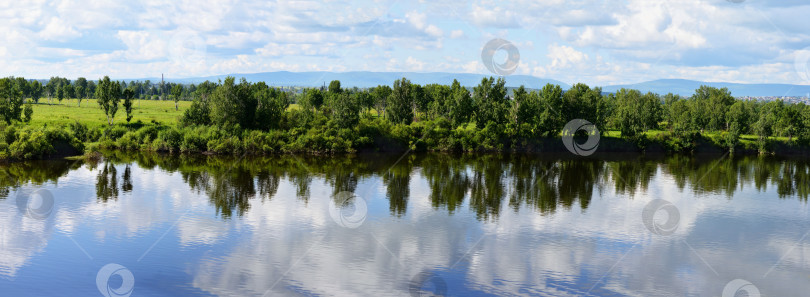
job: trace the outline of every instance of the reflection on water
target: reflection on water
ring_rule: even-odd
[[[799,296],[810,290],[810,244],[804,236],[810,229],[807,202],[810,172],[809,161],[746,157],[683,157],[604,156],[596,158],[547,157],[535,155],[369,155],[326,157],[283,156],[262,158],[241,158],[112,153],[104,159],[92,161],[40,161],[0,165],[0,289],[13,295],[100,295],[94,283],[97,270],[110,262],[125,266],[135,275],[134,295],[209,295],[232,296],[309,295],[405,295],[427,286],[455,296],[486,295],[590,296],[721,296],[724,286],[734,279],[747,279],[766,296]],[[679,212],[677,228],[670,236],[652,234],[641,222],[643,208],[654,199],[667,199]],[[42,218],[26,216],[15,203],[17,194],[43,188],[55,196],[54,210]],[[339,209],[340,215],[362,210],[365,221],[351,229],[334,221],[329,208],[341,205],[340,192],[350,192],[368,208]]]

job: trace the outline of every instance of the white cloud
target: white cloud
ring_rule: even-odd
[[[39,37],[45,40],[64,41],[81,36],[82,34],[78,31],[69,25],[61,19],[56,17],[52,17],[47,23],[43,29],[38,33]]]
[[[18,3],[0,3],[0,31],[0,66],[4,75],[46,78],[53,75],[143,77],[166,71],[182,76],[227,74],[220,71],[257,72],[279,69],[326,70],[331,69],[401,71],[412,69],[408,57],[419,58],[422,71],[479,72],[481,46],[493,37],[504,38],[519,46],[522,64],[518,72],[573,82],[581,80],[593,84],[612,82],[628,83],[675,76],[698,80],[721,79],[738,82],[808,83],[797,74],[793,65],[795,51],[810,45],[810,25],[799,20],[810,11],[810,6],[791,2],[769,3],[750,1],[738,4],[722,1],[685,0],[677,2],[636,0],[620,1],[578,0],[574,1],[482,0],[463,5],[448,1],[397,2],[392,0],[318,1],[190,1],[169,2],[154,0],[132,3],[125,1],[55,0]],[[172,60],[171,35],[184,30],[198,36],[205,44],[205,61]],[[445,56],[454,56],[456,61],[449,63]]]
[[[119,31],[117,37],[127,46],[127,50],[122,52],[122,56],[131,61],[144,61],[160,59],[168,57],[168,41],[157,33],[144,31]]]
[[[548,56],[551,60],[550,68],[564,68],[572,66],[581,64],[584,62],[588,61],[588,55],[574,49],[574,48],[567,46],[562,46],[555,44],[551,44],[553,45],[549,45]]]

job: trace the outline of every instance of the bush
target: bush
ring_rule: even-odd
[[[10,156],[17,159],[29,159],[56,152],[44,131],[38,130],[40,131],[23,131],[17,134],[16,135],[16,140],[8,148]]]
[[[172,128],[159,131],[156,139],[152,143],[152,149],[157,151],[161,151],[178,152],[183,141],[183,135],[176,128]]]
[[[137,132],[128,132],[116,141],[116,145],[119,149],[126,150],[139,150],[141,142],[139,138]]]
[[[109,139],[113,141],[117,140],[129,131],[126,127],[120,126],[111,126],[113,127],[108,127],[104,132],[103,137]]]
[[[68,128],[71,130],[75,137],[81,141],[88,141],[88,137],[90,136],[89,130],[86,125],[83,124],[78,121],[74,121],[76,122],[70,124]]]
[[[180,152],[202,152],[207,150],[207,139],[203,136],[199,134],[195,133],[185,133],[184,135],[182,144],[180,146]]]
[[[215,153],[220,154],[240,154],[242,150],[242,144],[238,137],[233,136],[229,137],[221,138],[209,140],[207,144],[208,150]]]
[[[268,132],[250,131],[243,139],[243,144],[244,152],[248,154],[269,154],[281,151],[285,144],[283,131],[273,130]]]

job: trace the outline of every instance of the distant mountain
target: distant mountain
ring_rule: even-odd
[[[404,77],[408,79],[413,83],[424,84],[436,83],[450,85],[455,78],[464,86],[477,86],[483,78],[497,75],[432,72],[434,73],[400,72],[368,72],[364,71],[350,72],[293,72],[281,71],[279,72],[270,72],[246,74],[234,74],[182,79],[169,79],[167,81],[187,83],[197,83],[207,80],[215,81],[230,76],[238,78],[244,78],[251,82],[262,81],[274,86],[296,86],[313,87],[327,85],[333,80],[340,80],[343,87],[358,87],[362,88],[373,87],[380,85],[392,85],[395,80]],[[521,85],[530,86],[538,88],[548,83],[560,85],[566,89],[571,87],[567,84],[556,80],[546,79],[523,75],[513,75],[505,77],[507,85],[516,87]]]
[[[327,85],[333,80],[340,80],[343,87],[357,87],[364,88],[382,85],[392,85],[394,80],[404,77],[408,78],[412,83],[425,84],[437,83],[450,85],[455,78],[464,86],[471,87],[478,85],[482,78],[496,75],[433,72],[429,73],[405,72],[369,72],[365,71],[345,72],[293,72],[282,71],[246,74],[234,74],[178,79],[168,79],[166,81],[186,83],[197,83],[207,80],[216,81],[231,75],[239,79],[243,77],[252,82],[263,81],[270,85],[277,86],[289,86],[312,87]],[[696,89],[702,85],[706,85],[720,88],[725,87],[729,89],[734,96],[807,96],[810,92],[810,85],[768,84],[744,84],[717,82],[707,82],[679,79],[661,79],[633,84],[603,86],[603,92],[613,93],[622,88],[637,89],[643,92],[652,92],[662,94],[671,93],[687,96],[692,95]],[[546,79],[525,75],[513,75],[505,77],[507,87],[517,87],[523,85],[531,89],[538,89],[548,83],[560,85],[564,89],[570,88],[569,84],[551,79]],[[150,78],[154,82],[160,78]]]
[[[810,85],[767,84],[744,84],[717,82],[706,82],[678,79],[661,79],[657,80],[627,85],[615,85],[603,87],[603,92],[615,92],[621,88],[636,89],[646,92],[652,92],[660,94],[672,93],[684,96],[689,96],[695,93],[693,92],[702,85],[706,85],[719,88],[728,88],[733,96],[739,97],[744,96],[762,97],[763,96],[807,96],[810,91]]]

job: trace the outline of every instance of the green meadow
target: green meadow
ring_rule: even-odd
[[[65,99],[60,102],[53,100],[53,104],[48,104],[47,98],[42,98],[37,104],[33,104],[34,111],[31,123],[34,126],[40,126],[46,124],[66,124],[73,123],[77,121],[89,126],[99,126],[106,125],[106,117],[103,110],[100,108],[95,99],[86,99],[82,100],[80,105],[77,99]],[[139,120],[144,123],[157,122],[168,125],[175,125],[182,114],[190,105],[191,101],[182,101],[178,102],[178,110],[175,110],[175,103],[171,101],[149,100],[135,100],[134,107],[134,114],[132,122]],[[119,110],[115,116],[115,124],[126,123],[126,115],[123,108],[119,107]]]

